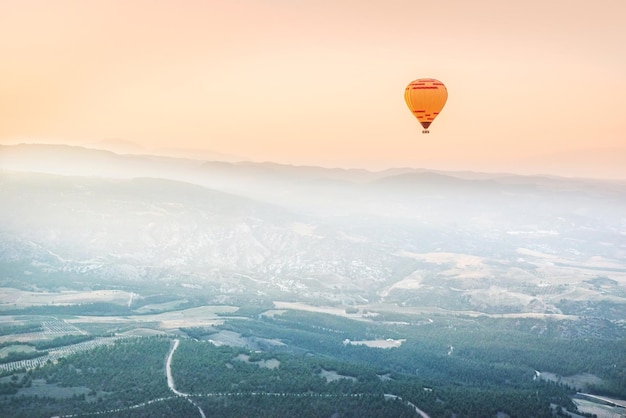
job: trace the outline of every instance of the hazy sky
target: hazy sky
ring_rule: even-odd
[[[347,167],[434,166],[448,168],[498,169],[504,162],[544,154],[585,151],[590,148],[626,148],[626,0],[472,0],[305,0],[153,1],[144,0],[0,0],[0,143],[39,142],[86,144],[113,138],[131,141],[147,148],[200,148],[259,160]],[[431,76],[445,82],[449,92],[448,103],[426,136],[402,100],[405,87],[412,79]]]

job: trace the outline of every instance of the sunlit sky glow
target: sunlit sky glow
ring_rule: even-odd
[[[0,143],[39,142],[83,145],[114,138],[133,142],[147,150],[166,148],[204,149],[254,160],[347,167],[383,168],[398,166],[498,170],[515,161],[533,161],[534,156],[626,148],[626,23],[626,1],[532,0],[513,2],[497,0],[384,1],[328,0],[153,1],[143,0],[2,0],[0,8]],[[402,100],[405,85],[413,79],[432,76],[444,82],[449,90],[448,103],[426,136]]]

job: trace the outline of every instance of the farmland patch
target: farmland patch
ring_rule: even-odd
[[[351,380],[352,381],[356,381],[357,379],[356,377],[344,375],[340,374],[333,370],[330,370],[322,369],[320,373],[320,376],[325,379],[326,379],[327,384],[328,383],[336,381],[343,379]]]

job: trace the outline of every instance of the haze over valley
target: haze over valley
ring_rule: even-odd
[[[139,281],[179,286],[185,284],[216,287],[215,301],[247,296],[348,305],[386,303],[404,307],[438,307],[442,309],[494,313],[580,314],[572,306],[591,310],[608,309],[624,312],[626,276],[626,186],[624,182],[405,169],[374,172],[252,163],[222,163],[123,155],[75,147],[23,145],[2,148],[2,261],[15,267],[10,279],[29,291],[44,284],[27,285],[33,278],[65,272],[86,288]],[[36,166],[43,173],[28,172]]]
[[[492,0],[418,2],[406,0],[227,1],[115,0],[1,0],[0,9],[0,418],[83,417],[144,418],[380,418],[603,418],[626,417],[626,69],[626,2],[620,0],[507,2]]]
[[[452,172],[404,168],[376,172],[267,163],[221,162],[159,156],[122,154],[74,146],[23,144],[0,147],[0,276],[3,343],[13,348],[39,339],[70,348],[63,351],[35,351],[42,363],[9,356],[2,366],[5,374],[37,364],[35,376],[59,376],[66,355],[89,356],[92,350],[124,350],[125,344],[154,344],[155,359],[167,354],[160,337],[182,339],[180,350],[199,350],[194,341],[266,353],[259,361],[286,365],[294,359],[276,355],[322,355],[353,364],[377,352],[380,357],[369,364],[380,374],[398,373],[392,395],[402,398],[430,417],[465,411],[467,401],[452,401],[464,391],[443,389],[441,381],[463,381],[459,371],[466,367],[499,367],[493,357],[535,345],[534,358],[508,358],[505,375],[518,376],[528,385],[542,372],[544,381],[568,381],[567,389],[624,397],[624,367],[618,351],[625,338],[626,292],[626,185],[624,181],[472,172]],[[169,392],[165,378],[153,397],[137,393],[116,413],[109,407],[115,396],[93,389],[101,383],[80,383],[71,396],[82,393],[80,387],[91,388],[112,416],[124,416],[135,408],[152,415],[151,402]],[[580,344],[600,350],[595,354],[618,367],[608,372],[601,360],[597,367],[549,366],[564,346],[573,364],[586,358]],[[439,388],[443,404],[397,389],[407,373],[428,389]],[[31,411],[98,411],[94,404],[69,406],[70,395],[61,395]],[[198,378],[189,370],[178,377],[181,387],[169,385],[175,399],[199,395]],[[598,404],[580,397],[551,398],[554,405],[597,413]],[[357,371],[342,373],[327,364],[316,378],[365,381]],[[192,403],[159,400],[172,408],[164,417],[188,407],[208,410],[201,397]],[[373,389],[354,382],[351,391],[363,397]],[[496,412],[516,415],[503,396]],[[485,348],[479,341],[494,336],[501,342]],[[476,380],[483,372],[474,371],[467,385],[482,388]],[[183,367],[169,350],[171,368]],[[300,330],[309,329],[319,337],[308,339]],[[417,352],[422,358],[417,366],[409,364]],[[551,403],[540,399],[537,411]],[[375,408],[389,408],[389,398]],[[55,343],[60,336],[77,340]],[[30,394],[24,385],[17,393]]]

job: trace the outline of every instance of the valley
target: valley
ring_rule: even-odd
[[[15,416],[84,416],[106,412],[107,416],[197,416],[214,411],[215,416],[294,416],[389,416],[474,417],[554,416],[558,406],[578,414],[591,413],[596,396],[626,400],[626,183],[615,181],[404,169],[376,172],[250,163],[222,163],[122,155],[76,147],[0,146],[0,407]],[[179,396],[168,387],[166,360],[174,343],[170,373]],[[616,403],[610,413],[624,413]]]

